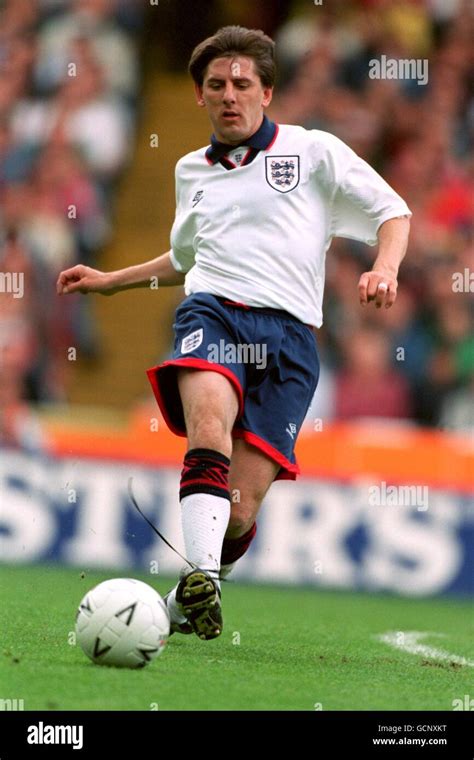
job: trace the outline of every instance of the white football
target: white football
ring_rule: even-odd
[[[162,652],[169,636],[170,622],[168,613],[165,603],[159,594],[149,585],[141,581],[129,578],[118,578],[105,581],[90,590],[81,601],[76,616],[76,632],[77,640],[85,654],[96,664],[130,668],[144,667]]]

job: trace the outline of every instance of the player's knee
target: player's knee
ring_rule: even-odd
[[[187,435],[190,448],[208,448],[223,451],[223,448],[228,449],[230,442],[230,431],[227,426],[226,421],[217,415],[205,413],[204,409],[202,414],[193,416],[187,423]]]
[[[236,538],[241,536],[248,532],[252,526],[254,524],[259,505],[246,503],[247,504],[239,504],[231,503],[231,512],[226,533],[226,538]]]

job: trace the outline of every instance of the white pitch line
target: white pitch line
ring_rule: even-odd
[[[395,632],[393,631],[375,636],[379,641],[400,650],[413,654],[423,656],[427,658],[445,661],[463,666],[474,667],[474,660],[468,659],[418,642],[427,637],[439,636],[445,636],[439,633],[410,631],[406,632],[401,631]]]

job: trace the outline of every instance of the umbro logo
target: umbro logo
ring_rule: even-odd
[[[286,427],[286,432],[289,434],[293,441],[297,430],[297,425],[293,423],[289,423],[287,429]]]
[[[192,200],[192,206],[195,207],[202,199],[204,194],[204,190],[198,190]]]

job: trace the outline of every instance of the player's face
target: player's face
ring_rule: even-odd
[[[263,86],[255,68],[254,60],[245,56],[231,58],[217,58],[211,61],[207,68],[202,87],[196,86],[197,103],[201,106],[206,107],[217,139],[227,144],[236,145],[242,144],[242,140],[251,135],[259,129],[263,116],[263,109],[271,103],[273,89]]]

